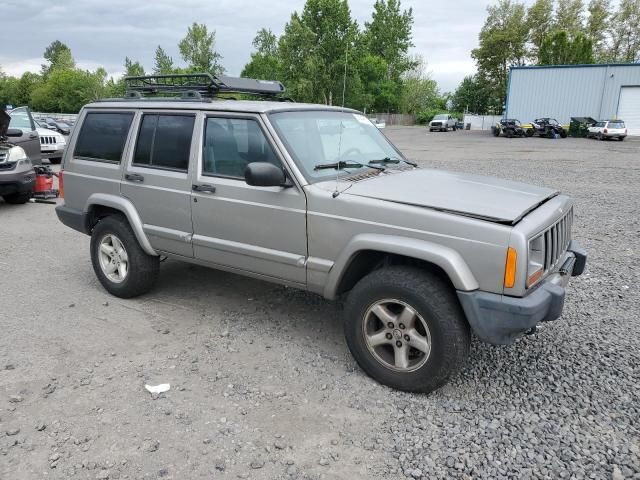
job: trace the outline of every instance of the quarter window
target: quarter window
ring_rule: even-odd
[[[75,148],[74,156],[84,159],[119,163],[121,158],[133,117],[133,113],[129,112],[117,113],[105,113],[91,112],[86,115],[77,140]]]
[[[134,165],[164,169],[183,171],[188,170],[191,143],[195,118],[193,115],[179,115],[145,114],[142,119],[133,161]]]
[[[269,162],[280,167],[281,165],[257,122],[250,119],[237,119],[208,117],[206,121],[203,157],[203,174],[208,175],[243,178],[245,169],[248,163],[255,162]]]

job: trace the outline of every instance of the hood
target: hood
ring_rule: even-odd
[[[439,210],[506,224],[514,224],[532,210],[550,198],[558,194],[555,190],[496,178],[426,169],[415,169],[395,174],[384,174],[355,183],[344,193],[348,195],[354,195]]]
[[[39,127],[35,129],[39,135],[40,136],[52,136],[65,138],[61,134],[56,131],[44,128]]]
[[[11,118],[8,113],[7,114],[4,110],[0,110],[0,138],[5,137],[7,130],[8,130]]]

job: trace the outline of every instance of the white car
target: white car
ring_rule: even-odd
[[[616,138],[621,141],[625,139],[628,133],[625,123],[621,120],[606,120],[597,122],[594,126],[588,128],[588,138],[596,138],[601,140]]]
[[[36,128],[37,132],[40,138],[40,144],[42,159],[47,158],[51,164],[57,164],[61,163],[63,152],[66,145],[66,138],[61,134],[52,130],[44,128]]]
[[[452,115],[446,114],[439,114],[434,116],[432,120],[429,124],[429,132],[437,131],[446,132],[450,129],[456,132],[457,128],[457,120]]]

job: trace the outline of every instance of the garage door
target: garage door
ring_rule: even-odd
[[[625,122],[630,135],[640,135],[640,86],[636,86],[632,87],[622,87],[618,110],[618,118]]]

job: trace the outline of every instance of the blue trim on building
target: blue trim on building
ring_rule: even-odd
[[[509,102],[511,90],[511,80],[512,72],[513,68],[517,68],[512,66],[509,70],[507,92],[504,111],[503,113],[504,117],[502,118],[507,119],[508,119]]]
[[[514,66],[510,67],[510,71],[516,69],[546,69],[569,68],[576,68],[615,67],[626,67],[633,66],[640,67],[640,63],[609,63],[607,64],[588,64],[566,65],[554,65],[532,66]]]

